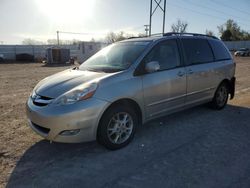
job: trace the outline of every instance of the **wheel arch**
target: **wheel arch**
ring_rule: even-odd
[[[225,79],[221,81],[217,88],[222,84],[225,83],[227,86],[229,90],[230,98],[231,99],[235,98],[234,97],[235,89],[235,78],[234,76],[231,80],[229,79]]]
[[[102,119],[107,111],[115,106],[120,105],[124,105],[132,107],[135,111],[138,116],[139,122],[139,124],[142,124],[143,120],[143,114],[142,110],[140,106],[135,100],[128,98],[121,98],[123,99],[119,99],[113,102],[106,108],[102,114],[101,118],[99,119],[98,126],[96,132],[97,134],[99,126],[101,121],[102,121]],[[98,136],[98,134],[95,135]]]

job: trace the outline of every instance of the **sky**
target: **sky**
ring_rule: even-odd
[[[28,38],[45,42],[49,39],[56,39],[56,31],[82,33],[81,35],[60,33],[60,39],[65,40],[77,39],[78,40],[87,40],[104,38],[107,33],[112,31],[115,32],[123,31],[132,34],[145,33],[145,29],[144,25],[149,23],[150,7],[150,0],[0,0],[0,44],[21,44],[23,40]],[[235,20],[242,29],[250,32],[250,0],[167,0],[166,11],[165,32],[170,31],[171,25],[180,19],[188,23],[187,32],[205,33],[206,29],[213,31],[218,37],[218,31],[217,26],[223,24],[229,19]],[[152,33],[158,33],[162,31],[162,13],[159,8],[153,16],[152,23]],[[153,2],[153,8],[157,5]]]

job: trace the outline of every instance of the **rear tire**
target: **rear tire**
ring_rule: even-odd
[[[130,143],[134,136],[136,128],[139,122],[139,120],[135,111],[131,108],[129,106],[115,105],[106,111],[100,121],[97,133],[97,138],[98,142],[107,148],[111,150],[114,150],[119,149],[126,146],[126,145]]]
[[[227,84],[224,82],[220,84],[216,91],[213,99],[211,103],[213,108],[219,110],[223,109],[226,105],[228,100],[229,93],[229,89]]]

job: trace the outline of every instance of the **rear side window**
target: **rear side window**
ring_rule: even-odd
[[[211,46],[214,53],[215,59],[217,61],[231,59],[231,56],[226,48],[222,43],[221,41],[217,40],[209,40],[209,42]]]
[[[185,53],[187,60],[187,62],[189,65],[194,64],[198,64],[212,62],[214,59],[213,54],[211,48],[208,43],[206,39],[193,39],[187,38],[189,39],[182,39],[182,41],[184,48]]]

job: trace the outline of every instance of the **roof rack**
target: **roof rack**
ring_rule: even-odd
[[[125,39],[130,39],[143,38],[144,36],[132,36],[134,37],[129,37]],[[146,37],[147,36],[145,36],[145,37]]]
[[[141,38],[145,38],[155,36],[163,36],[163,34],[161,33],[156,33],[152,34],[149,36],[144,35],[146,36],[135,36],[129,37],[126,39],[132,39]]]
[[[164,34],[162,33],[155,33],[153,34],[152,34],[148,37],[155,36],[164,36]]]
[[[163,36],[177,36],[175,35],[180,36],[191,36],[189,35],[194,36],[199,36],[208,37],[216,39],[219,39],[217,37],[209,35],[196,33],[185,33],[171,32],[167,32],[169,33],[164,33]]]

